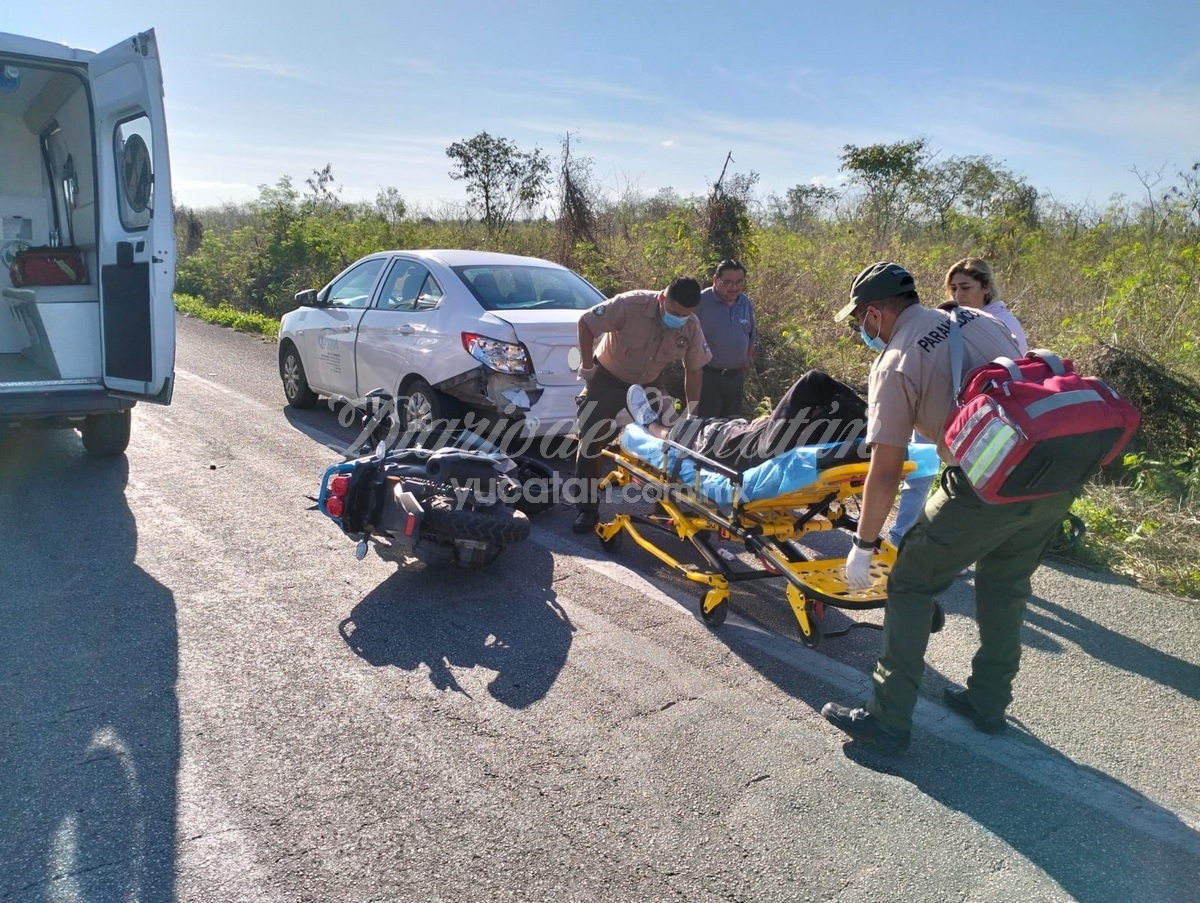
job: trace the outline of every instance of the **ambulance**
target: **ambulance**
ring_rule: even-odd
[[[130,441],[131,409],[138,401],[169,405],[174,385],[175,315],[172,295],[176,261],[171,188],[160,59],[152,29],[98,53],[0,31],[0,443],[10,429],[43,427],[77,429],[89,455],[121,455]]]

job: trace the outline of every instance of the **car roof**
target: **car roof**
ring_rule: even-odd
[[[449,267],[477,265],[519,265],[565,268],[554,262],[540,258],[496,252],[460,249],[433,249],[411,250],[397,249],[380,253],[399,254],[439,262]]]

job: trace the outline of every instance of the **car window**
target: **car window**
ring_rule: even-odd
[[[379,309],[388,310],[411,311],[418,308],[418,299],[427,280],[431,278],[427,269],[419,263],[398,258],[394,263],[385,279],[377,303]]]
[[[586,310],[605,300],[603,295],[580,276],[572,271],[549,267],[518,265],[482,265],[454,267],[455,271],[483,307],[488,310],[524,309],[529,310],[549,309]]]
[[[118,124],[113,134],[115,158],[117,162],[117,196],[120,202],[117,207],[122,224],[128,231],[141,230],[148,228],[155,206],[153,170],[153,140],[150,119],[143,114]],[[68,226],[73,211],[68,207]],[[45,148],[42,153],[49,154]]]
[[[464,280],[485,309],[495,309],[504,304],[505,298],[501,291],[493,268],[464,268],[459,274]]]
[[[605,299],[603,295],[581,277],[570,271],[562,271],[545,268],[532,270],[531,274],[536,302],[536,306],[542,309],[589,309]]]
[[[360,263],[342,275],[331,284],[326,297],[327,304],[332,307],[347,308],[364,308],[369,305],[372,288],[386,260],[385,258],[377,258]]]
[[[443,291],[431,273],[427,275],[417,296],[415,310],[428,310],[436,308],[440,305],[443,295]]]

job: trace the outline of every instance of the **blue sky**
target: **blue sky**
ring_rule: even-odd
[[[396,187],[410,205],[436,213],[464,200],[461,184],[450,180],[446,146],[483,130],[547,152],[557,165],[562,137],[570,131],[575,153],[592,159],[595,179],[609,195],[652,194],[667,186],[684,195],[704,195],[732,151],[731,172],[758,172],[760,197],[801,183],[838,184],[841,147],[925,138],[940,156],[988,155],[1058,201],[1101,206],[1115,193],[1144,197],[1143,185],[1131,170],[1163,174],[1164,184],[1200,158],[1200,33],[1196,0],[1145,0],[1137,4],[1011,0],[1005,3],[769,2],[481,2],[213,0],[142,5],[92,1],[3,4],[0,29],[99,51],[149,26],[157,31],[163,63],[175,196],[182,205],[202,206],[253,199],[258,187],[290,174],[297,185],[328,162],[346,200],[371,200],[383,187]]]

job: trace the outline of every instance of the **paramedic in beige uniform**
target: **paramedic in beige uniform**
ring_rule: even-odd
[[[940,485],[902,542],[888,580],[881,655],[873,673],[873,695],[861,709],[829,703],[821,710],[825,718],[855,739],[889,753],[906,750],[935,609],[935,597],[949,587],[962,568],[976,561],[976,617],[981,641],[965,689],[947,688],[943,697],[947,706],[986,733],[1002,733],[1021,654],[1021,629],[1032,576],[1074,498],[1072,492],[1028,502],[989,504],[976,494],[942,440],[942,427],[951,407],[954,381],[950,366],[949,315],[957,316],[962,337],[964,373],[999,356],[1014,357],[1019,353],[1008,328],[998,320],[966,308],[945,312],[921,307],[912,274],[894,263],[880,262],[863,270],[852,283],[850,299],[834,319],[853,317],[867,346],[880,353],[870,372],[866,442],[872,447],[857,532],[845,566],[846,583],[857,590],[874,582],[870,570],[883,525],[895,499],[908,442],[914,428],[924,436],[937,437],[940,456],[947,466]]]
[[[684,369],[684,389],[689,411],[694,409],[700,397],[703,367],[712,359],[699,323],[692,311],[700,299],[700,283],[689,277],[677,277],[664,291],[640,290],[622,293],[590,309],[579,319],[578,338],[581,361],[579,377],[587,382],[580,399],[576,426],[579,439],[576,461],[576,477],[587,480],[584,498],[580,501],[573,527],[574,532],[592,532],[598,520],[597,487],[602,465],[601,450],[617,435],[615,416],[626,407],[626,393],[632,384],[651,385],[671,361],[681,361]]]

